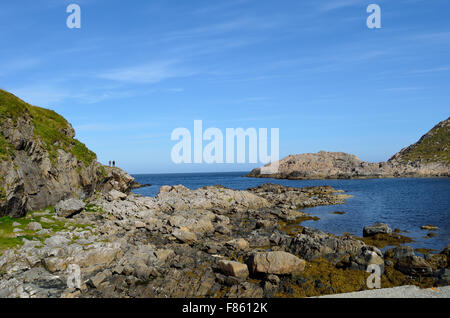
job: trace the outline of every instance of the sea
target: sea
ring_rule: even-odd
[[[348,233],[355,235],[362,236],[363,227],[378,222],[386,223],[393,229],[397,228],[405,232],[401,234],[412,238],[413,242],[405,244],[417,248],[421,248],[441,251],[450,241],[450,178],[400,178],[378,179],[324,180],[292,180],[244,177],[249,172],[222,172],[218,173],[186,173],[164,174],[139,174],[133,175],[139,183],[152,185],[133,190],[136,194],[154,197],[162,185],[177,185],[181,184],[191,189],[195,189],[209,185],[222,185],[232,189],[243,190],[266,183],[282,184],[286,186],[299,187],[328,185],[333,187],[353,196],[343,204],[302,209],[302,211],[318,217],[317,221],[304,221],[302,225],[322,230],[337,235]],[[429,224],[437,226],[439,230],[433,231],[423,230],[419,227]],[[435,233],[434,237],[426,237],[429,232]],[[346,214],[332,214],[337,211]]]

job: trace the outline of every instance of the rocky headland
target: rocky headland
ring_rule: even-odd
[[[181,186],[163,186],[154,198],[137,195],[129,191],[136,186],[133,178],[118,168],[105,167],[96,161],[96,156],[74,138],[74,131],[66,121],[54,112],[29,105],[7,92],[0,91],[1,184],[3,188],[0,213],[0,297],[121,297],[304,297],[367,290],[368,266],[374,264],[380,267],[382,287],[413,285],[424,287],[449,285],[449,246],[438,254],[425,253],[422,258],[410,247],[399,245],[406,241],[384,224],[375,224],[362,229],[363,238],[350,235],[337,236],[300,225],[302,221],[312,217],[298,209],[322,205],[342,204],[350,196],[329,186],[298,188],[267,184],[241,192],[220,186],[209,186],[194,190]],[[383,251],[376,247],[377,243],[397,247]]]
[[[414,177],[450,177],[450,119],[446,119],[438,124],[422,137],[414,144],[401,150],[386,162],[372,163],[366,162],[351,154],[340,152],[331,152],[321,151],[317,153],[290,155],[280,160],[278,172],[274,174],[261,174],[261,168],[256,168],[247,175],[251,177],[273,178],[288,179],[336,179]]]
[[[62,200],[75,197],[83,200],[98,191],[107,192],[113,189],[127,193],[134,184],[134,179],[120,169],[104,166],[97,162],[96,154],[91,151],[82,143],[75,138],[75,132],[71,125],[61,116],[50,110],[30,105],[4,90],[0,90],[0,216],[7,215],[19,217],[25,215],[27,211],[42,209],[54,205]]]

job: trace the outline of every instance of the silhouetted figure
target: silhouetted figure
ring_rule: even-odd
[[[115,166],[115,161],[112,162],[113,166],[114,168]]]
[[[109,163],[109,167],[111,167],[112,162],[110,160]]]

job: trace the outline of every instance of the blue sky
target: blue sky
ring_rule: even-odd
[[[119,166],[132,173],[223,171],[247,170],[257,165],[243,164],[202,165],[194,164],[175,165],[171,161],[170,152],[175,142],[170,140],[171,131],[179,126],[193,129],[193,120],[202,119],[204,127],[231,128],[280,128],[280,156],[324,150],[350,152],[367,161],[383,161],[402,148],[414,142],[438,122],[449,117],[450,106],[450,2],[446,0],[331,0],[327,1],[219,0],[151,0],[146,1],[90,0],[77,1],[51,0],[1,1],[0,8],[0,87],[14,93],[29,103],[53,109],[67,118],[77,131],[77,137],[97,153],[100,161],[116,160]],[[82,29],[68,29],[66,7],[72,3],[80,4],[82,12]],[[366,7],[372,3],[379,4],[382,10],[382,29],[368,29]]]

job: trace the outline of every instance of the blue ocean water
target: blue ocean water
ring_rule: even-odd
[[[249,178],[245,177],[245,172],[225,173],[165,174],[148,174],[134,175],[137,181],[143,184],[151,184],[151,186],[134,190],[134,192],[145,196],[155,196],[162,185],[175,185],[182,184],[187,187],[193,189],[208,185],[222,185],[229,188],[241,190],[268,182],[297,187],[328,185],[354,196],[343,205],[325,206],[302,210],[320,218],[318,221],[307,221],[302,223],[303,225],[320,229],[337,235],[341,235],[346,232],[361,236],[363,227],[378,222],[388,223],[392,229],[398,228],[408,232],[403,234],[413,238],[415,242],[406,244],[418,248],[427,248],[441,250],[450,242],[450,178],[406,178],[384,179],[346,180],[288,180]],[[420,229],[420,226],[430,224],[437,226],[436,236],[431,238],[424,238],[429,231]],[[343,215],[331,214],[335,211],[345,211]]]

